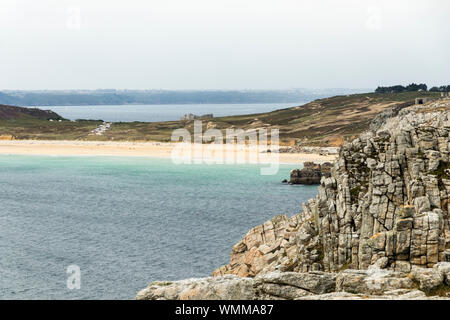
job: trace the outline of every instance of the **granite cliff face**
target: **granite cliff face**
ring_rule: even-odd
[[[409,272],[412,266],[432,267],[437,262],[450,260],[449,195],[450,191],[449,134],[449,116],[450,102],[446,99],[429,105],[409,107],[399,111],[398,115],[386,119],[377,131],[370,131],[341,148],[339,157],[331,171],[331,177],[322,179],[318,191],[318,196],[303,205],[303,212],[290,218],[282,216],[274,218],[263,225],[252,229],[232,250],[230,264],[215,270],[214,275],[233,274],[244,276],[253,276],[261,272],[278,270],[302,272],[315,271],[327,271],[334,272],[344,269],[366,269],[379,260],[388,268]]]
[[[449,218],[450,178],[449,144],[450,116],[449,99],[405,108],[375,119],[371,130],[341,148],[339,157],[331,168],[331,177],[323,177],[318,188],[318,195],[303,205],[303,212],[292,217],[278,216],[250,230],[245,237],[232,248],[230,263],[214,271],[214,278],[203,280],[209,283],[207,287],[219,281],[231,282],[235,281],[252,287],[252,298],[298,298],[320,294],[328,294],[328,298],[345,297],[341,294],[333,295],[333,291],[400,298],[393,290],[408,290],[402,293],[420,297],[410,290],[420,289],[422,293],[445,287],[448,292],[448,271],[450,267],[450,222]],[[325,291],[289,294],[293,289],[284,286],[304,289],[306,285],[278,280],[268,281],[267,277],[274,279],[281,277],[309,277],[324,279],[332,277],[335,284]],[[149,293],[151,285],[140,298],[162,298]],[[266,289],[268,283],[279,287]],[[278,293],[268,294],[266,290],[271,290]],[[237,278],[228,275],[243,277]]]
[[[396,117],[390,118],[375,132],[371,131],[343,147],[332,171],[332,177],[322,180],[318,196],[304,206],[304,215],[311,217],[313,230],[306,239],[298,240],[298,268],[303,271],[322,269],[326,271],[337,271],[343,268],[366,269],[379,260],[395,270],[409,272],[412,266],[431,267],[439,261],[448,261],[450,257],[449,194],[450,190],[449,159],[449,103],[441,101],[430,105],[409,107],[400,111]],[[321,252],[320,256],[314,255],[315,251]]]

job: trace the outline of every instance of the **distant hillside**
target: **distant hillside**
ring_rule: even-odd
[[[0,103],[27,106],[54,106],[77,105],[118,105],[141,104],[223,104],[246,103],[298,103],[335,95],[365,92],[365,90],[359,89],[322,89],[318,90],[300,89],[293,90],[206,90],[202,91],[198,90],[178,90],[94,90],[88,91],[84,90],[54,91],[10,91],[0,92]]]
[[[64,119],[54,112],[49,110],[43,110],[35,108],[28,108],[20,107],[5,105],[0,105],[0,120],[34,119],[39,120],[51,120],[49,119],[57,120]]]
[[[416,97],[440,98],[440,93],[424,92],[406,92],[404,93],[387,93],[383,94],[371,93],[337,96],[323,99],[319,99],[301,106],[283,109],[265,113],[214,118],[203,121],[204,129],[209,128],[222,129],[224,134],[227,128],[241,128],[245,130],[263,128],[269,129],[274,128],[279,129],[281,142],[315,146],[340,146],[344,140],[351,139],[369,128],[369,124],[373,118],[391,106],[413,104]],[[130,140],[151,140],[170,141],[172,130],[183,127],[193,133],[193,121],[173,121],[171,122],[136,123],[115,123],[102,139],[121,140],[125,136]]]
[[[204,131],[208,128],[216,128],[222,131],[225,137],[226,129],[232,128],[245,130],[262,128],[269,129],[279,129],[281,142],[285,144],[293,144],[307,146],[336,146],[341,145],[343,141],[352,139],[363,131],[368,129],[373,118],[392,106],[398,106],[402,107],[413,103],[416,97],[440,98],[440,93],[426,92],[404,92],[402,93],[369,93],[337,96],[318,100],[299,106],[266,113],[221,117],[203,120]],[[45,119],[54,118],[56,114],[34,109],[28,109],[12,107],[6,108],[0,106],[0,135],[7,134],[19,139],[80,140],[142,141],[170,141],[174,129],[185,128],[193,132],[193,121],[143,122],[115,122],[110,129],[103,135],[99,136],[90,134],[102,122],[96,121],[44,121],[29,117],[34,115]],[[25,120],[1,120],[12,116],[21,117]]]

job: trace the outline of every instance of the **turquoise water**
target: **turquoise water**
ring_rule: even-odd
[[[167,279],[172,280],[210,275],[215,268],[228,262],[231,248],[251,227],[262,223],[276,214],[293,214],[299,212],[300,204],[316,194],[316,186],[286,186],[279,181],[288,177],[291,166],[282,165],[278,174],[273,176],[260,176],[258,165],[173,165],[169,160],[136,158],[86,157],[0,156],[0,299],[131,299],[151,281]],[[81,271],[81,289],[67,290],[67,266],[77,264]]]

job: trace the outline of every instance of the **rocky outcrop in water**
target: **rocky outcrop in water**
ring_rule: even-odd
[[[324,177],[330,177],[331,173],[332,164],[328,162],[321,164],[317,164],[313,162],[304,162],[303,169],[297,169],[291,170],[289,184],[308,184],[306,185],[314,184],[320,184],[321,178]]]
[[[239,281],[231,275],[240,276],[251,299],[267,298],[312,299],[358,298],[362,295],[390,298],[423,298],[425,293],[438,291],[444,295],[449,292],[450,230],[449,212],[450,184],[450,100],[440,100],[427,105],[414,106],[398,110],[355,140],[341,148],[339,157],[331,169],[330,176],[321,178],[317,196],[303,205],[303,212],[292,217],[278,216],[265,223],[250,230],[244,238],[233,247],[229,264],[214,271],[214,279],[186,280],[198,290],[200,296],[220,282]],[[274,271],[278,278],[306,275],[330,277],[335,276],[335,291],[315,293],[310,289],[306,295],[294,288],[306,289],[303,284],[275,280],[271,282],[263,279],[274,277]],[[161,289],[159,285],[145,289],[138,298],[159,298],[153,293]],[[177,284],[171,283],[168,287],[172,288]],[[208,286],[201,285],[205,280]]]

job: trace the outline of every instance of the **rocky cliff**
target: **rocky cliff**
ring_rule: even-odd
[[[214,271],[212,279],[205,280],[208,288],[217,281],[251,286],[255,292],[252,298],[265,297],[281,297],[288,298],[291,288],[281,288],[288,284],[278,281],[269,282],[263,279],[282,274],[319,275],[323,277],[334,277],[334,289],[317,293],[308,289],[309,294],[327,294],[334,291],[382,295],[393,290],[412,290],[416,288],[426,291],[449,284],[442,266],[450,267],[450,228],[449,215],[450,169],[449,155],[450,103],[448,99],[422,105],[403,108],[375,120],[372,129],[341,148],[339,157],[331,170],[331,176],[322,178],[316,197],[303,204],[303,212],[290,218],[278,216],[265,223],[250,230],[244,238],[232,248],[230,263]],[[376,291],[357,289],[347,283],[363,283],[367,281],[383,289]],[[267,283],[278,285],[279,294],[267,295]],[[145,293],[140,293],[139,298],[156,298],[150,286]],[[291,285],[291,287],[304,289],[304,285]],[[229,277],[224,275],[236,275],[244,278]],[[430,286],[422,284],[430,282],[435,283]],[[297,294],[291,298],[301,297]]]

